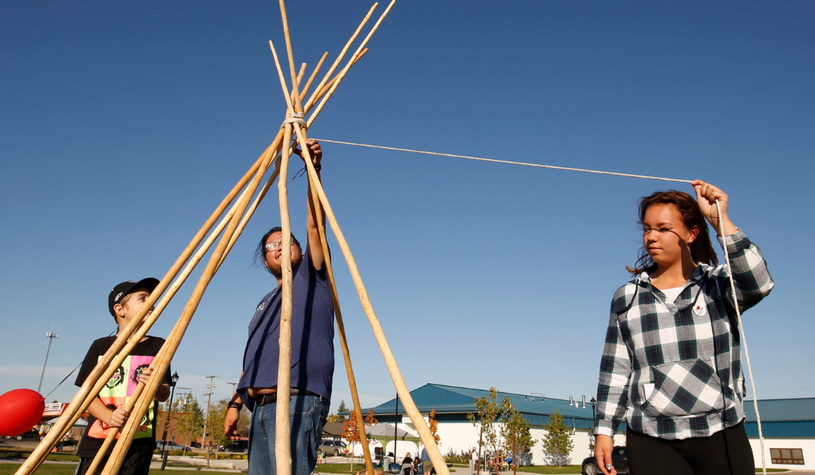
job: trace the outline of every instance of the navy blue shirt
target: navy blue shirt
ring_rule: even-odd
[[[309,391],[329,399],[331,394],[334,368],[334,345],[333,305],[324,263],[320,270],[314,270],[307,248],[301,263],[293,272],[292,291],[291,387]],[[279,354],[279,329],[282,298],[282,284],[265,296],[258,305],[249,327],[249,334],[243,361],[243,374],[236,390],[248,409],[252,410],[254,405],[247,393],[248,388],[272,387],[277,385]]]

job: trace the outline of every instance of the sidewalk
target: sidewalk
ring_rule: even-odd
[[[209,467],[207,467],[207,460],[204,458],[183,456],[168,456],[168,463],[164,470],[189,470],[191,467],[175,467],[170,464],[173,462],[188,464],[195,470],[208,471],[225,471],[244,472],[248,470],[248,460],[220,460],[210,459]],[[154,456],[150,466],[151,469],[159,469],[161,466],[161,459],[158,455]]]

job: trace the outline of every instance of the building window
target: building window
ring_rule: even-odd
[[[770,448],[771,459],[773,464],[785,464],[804,465],[803,449],[795,448],[791,449],[787,448]]]

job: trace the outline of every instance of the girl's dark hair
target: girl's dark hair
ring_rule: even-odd
[[[664,204],[673,205],[681,216],[685,227],[690,231],[695,225],[699,230],[697,237],[690,245],[691,258],[697,263],[704,263],[714,266],[718,265],[718,259],[711,243],[710,237],[706,220],[701,212],[695,199],[687,193],[675,190],[656,192],[649,196],[642,198],[639,203],[639,224],[643,225],[644,215],[649,207],[656,204]],[[651,273],[657,269],[657,265],[653,261],[644,246],[640,250],[638,258],[633,267],[625,266],[632,275],[638,275],[644,271]]]
[[[271,234],[278,232],[282,232],[282,227],[276,226],[266,232],[260,240],[258,245],[254,253],[253,261],[255,265],[262,266],[265,261],[265,254],[266,256],[265,247],[266,241]],[[291,237],[292,241],[302,252],[302,248],[299,242],[292,233]]]

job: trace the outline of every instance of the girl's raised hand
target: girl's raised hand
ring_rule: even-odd
[[[719,213],[715,203],[718,201],[724,226],[724,231],[725,235],[733,234],[737,229],[732,223],[728,216],[728,195],[713,185],[697,179],[691,182],[696,194],[696,198],[701,212],[718,234],[720,232]]]

